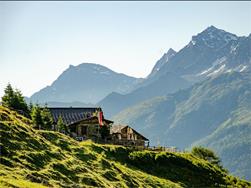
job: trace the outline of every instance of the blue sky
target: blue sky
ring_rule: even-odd
[[[48,2],[0,2],[0,81],[0,97],[3,93],[3,89],[9,81],[13,86],[19,88],[27,96],[52,83],[70,64],[75,65],[85,62],[101,64],[115,71],[138,77],[145,77],[151,70],[155,63],[170,47],[177,51],[186,45],[191,39],[192,35],[195,35],[211,25],[235,34],[239,36],[248,36],[251,32],[251,2],[137,2],[72,2],[68,1],[58,2]]]

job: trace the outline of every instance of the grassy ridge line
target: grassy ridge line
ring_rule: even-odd
[[[131,149],[120,146],[95,144],[89,141],[83,142],[78,142],[69,137],[57,132],[36,130],[31,127],[31,122],[27,119],[5,108],[0,106],[0,125],[1,145],[0,186],[3,187],[90,187],[208,187],[226,185],[226,186],[243,187],[251,186],[248,182],[240,180],[237,178],[227,175],[224,171],[206,161],[197,158],[188,153],[172,153],[164,152],[158,153],[146,151],[135,151]]]
[[[168,180],[149,175],[136,169],[131,169],[123,165],[118,162],[107,159],[104,153],[107,149],[102,146],[87,142],[80,143],[60,133],[48,131],[40,131],[32,129],[29,120],[5,108],[0,107],[1,133],[1,162],[0,175],[1,173],[0,183],[1,187],[37,187],[40,185],[58,187],[133,187],[151,187],[155,186],[170,187],[178,187],[180,186]],[[116,149],[116,146],[109,146],[111,150]]]

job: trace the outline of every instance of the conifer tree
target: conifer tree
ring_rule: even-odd
[[[29,112],[31,113],[34,106],[32,102],[30,102],[28,106]]]
[[[14,105],[14,91],[11,85],[10,86],[9,82],[4,91],[4,96],[2,98],[2,105],[6,107],[12,108]]]
[[[57,122],[57,129],[58,131],[63,133],[67,133],[68,131],[65,124],[64,123],[61,115],[60,115]]]
[[[41,109],[39,105],[37,103],[32,109],[31,116],[34,126],[34,127],[39,129],[43,128],[44,125],[43,120],[41,113]]]
[[[27,103],[25,101],[24,97],[21,92],[20,90],[16,89],[14,93],[15,93],[16,103],[16,107],[17,109],[22,111],[27,115],[29,115],[29,111],[30,113]]]
[[[5,89],[4,92],[4,96],[2,98],[2,105],[18,112],[26,116],[27,117],[29,117],[29,113],[30,113],[28,106],[25,101],[23,96],[20,90],[13,90],[13,89],[11,85],[12,84],[8,84]]]
[[[53,119],[53,118],[48,108],[47,107],[46,105],[42,110],[41,113],[42,118],[43,122],[43,126],[42,129],[50,130],[52,129]]]

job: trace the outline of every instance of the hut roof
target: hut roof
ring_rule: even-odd
[[[96,123],[100,122],[98,121],[98,117],[94,116],[84,119],[82,119],[73,123],[67,125],[72,126],[73,126],[79,123],[87,122],[91,121],[95,121]],[[113,121],[107,119],[103,119],[103,123],[104,122],[108,124],[114,123],[113,122]]]
[[[87,119],[92,117],[94,112],[98,111],[96,110],[101,110],[101,108],[75,108],[71,107],[67,108],[59,107],[61,108],[52,108],[50,107],[48,108],[52,115],[54,123],[56,123],[57,122],[59,117],[61,116],[64,123],[67,125],[80,121],[84,119]]]

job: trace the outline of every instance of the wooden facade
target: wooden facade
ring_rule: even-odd
[[[90,118],[81,120],[72,124],[68,125],[69,128],[71,133],[72,137],[79,138],[80,140],[91,139],[94,141],[99,141],[101,138],[102,137],[101,132],[101,128],[103,128],[99,125],[98,118],[96,117],[92,117]],[[110,132],[110,128],[113,122],[109,120],[104,119],[103,121],[103,125],[101,126],[105,126]]]
[[[126,125],[113,125],[110,132],[112,138],[112,142],[115,144],[129,146],[149,146],[149,140],[132,128],[130,126]]]
[[[48,108],[50,111],[52,115],[54,123],[54,127],[56,125],[58,120],[60,116],[70,132],[70,136],[78,140],[82,140],[91,139],[94,141],[97,141],[101,139],[101,135],[99,121],[97,116],[97,112],[99,112],[103,110],[100,108]],[[113,122],[102,117],[103,121],[102,120],[103,124],[102,126],[106,126],[109,131]]]
[[[130,146],[149,146],[149,140],[132,128],[127,125],[116,125],[112,126],[113,122],[104,118],[102,115],[102,127],[96,112],[102,112],[102,108],[48,108],[52,115],[55,127],[57,123],[60,116],[67,127],[69,131],[69,135],[77,140],[82,141],[82,140],[91,139],[95,142],[115,144],[119,145]],[[104,128],[107,133],[104,138]]]

